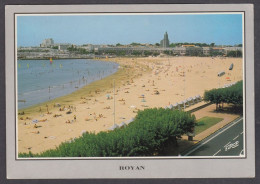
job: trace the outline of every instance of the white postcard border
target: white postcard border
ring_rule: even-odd
[[[7,163],[7,178],[18,179],[24,179],[35,178],[39,179],[50,178],[206,178],[212,178],[220,177],[224,178],[235,177],[253,177],[255,174],[255,154],[254,125],[255,121],[254,112],[254,85],[254,54],[253,9],[253,5],[247,4],[236,5],[232,4],[221,5],[216,5],[58,5],[24,5],[20,6],[16,5],[10,5],[6,6],[6,115]],[[15,100],[14,96],[16,95],[14,87],[14,57],[15,49],[14,40],[15,36],[14,29],[14,13],[51,13],[60,12],[64,13],[77,12],[90,12],[94,13],[103,12],[156,12],[160,13],[167,12],[190,12],[194,13],[202,11],[213,12],[222,11],[245,12],[245,41],[246,71],[245,75],[246,81],[246,123],[246,132],[247,136],[246,140],[247,156],[245,159],[238,158],[234,159],[225,158],[221,159],[153,159],[110,160],[16,160],[15,155],[15,123]],[[119,170],[119,166],[144,166],[143,170],[125,171]]]

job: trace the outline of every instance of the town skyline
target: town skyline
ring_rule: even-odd
[[[179,15],[173,14],[175,15],[120,15],[70,16],[17,16],[17,46],[20,47],[39,46],[44,39],[51,38],[57,43],[69,43],[77,45],[89,44],[100,45],[115,45],[118,43],[125,45],[133,43],[150,44],[154,44],[159,43],[166,31],[169,36],[170,43],[204,43],[208,44],[213,43],[217,45],[233,45],[242,44],[243,40],[242,19],[242,14],[213,14]]]

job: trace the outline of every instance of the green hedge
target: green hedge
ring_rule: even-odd
[[[127,126],[127,127],[107,132],[101,132],[97,134],[85,132],[81,137],[74,140],[70,143],[63,143],[55,149],[45,151],[39,154],[25,153],[20,153],[18,157],[109,157],[132,156],[153,156],[158,154],[163,151],[167,144],[174,142],[184,134],[191,131],[195,124],[195,116],[189,113],[177,110],[175,111],[168,109],[156,108],[139,111],[134,121]]]
[[[218,105],[218,104],[225,103],[229,103],[237,105],[242,105],[243,103],[243,81],[239,81],[234,85],[230,87],[225,88],[213,89],[209,91],[205,91],[204,96],[204,101],[208,102],[209,101],[216,104],[216,108]]]

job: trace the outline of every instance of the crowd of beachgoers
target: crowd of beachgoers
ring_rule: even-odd
[[[105,85],[101,85],[98,81],[93,83],[90,90],[87,86],[73,93],[73,100],[66,100],[66,96],[35,106],[28,111],[25,109],[19,110],[18,121],[18,152],[29,152],[38,153],[48,149],[54,148],[64,142],[80,136],[85,132],[91,132],[110,131],[117,127],[126,126],[133,121],[138,111],[147,108],[160,107],[167,108],[184,109],[192,107],[199,103],[203,103],[203,95],[205,90],[227,86],[243,79],[243,62],[242,58],[204,57],[169,57],[161,58],[150,57],[146,58],[118,58],[104,59],[104,62],[110,60],[118,63],[121,68],[115,74],[103,79]],[[218,72],[226,71],[224,75],[218,77]],[[231,64],[233,64],[232,70],[228,70]]]

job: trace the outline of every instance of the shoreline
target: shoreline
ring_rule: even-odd
[[[104,59],[92,59],[104,62],[113,62],[119,64],[119,67],[117,71],[111,75],[108,76],[102,79],[94,81],[78,89],[71,93],[58,97],[54,99],[50,100],[40,103],[32,105],[32,106],[19,109],[17,107],[17,112],[20,113],[24,112],[24,115],[30,115],[35,114],[31,112],[36,110],[34,109],[38,109],[47,105],[48,104],[54,104],[59,102],[60,105],[69,105],[77,102],[80,101],[80,97],[86,95],[90,95],[92,98],[93,96],[92,92],[95,92],[92,90],[96,90],[99,88],[96,86],[102,86],[103,90],[101,91],[103,92],[112,88],[112,87],[107,85],[106,83],[111,80],[115,79],[119,80],[119,82],[126,80],[125,77],[131,77],[130,72],[126,72],[129,66],[131,66],[132,65],[127,65],[126,62],[122,62],[121,60],[126,58],[111,58],[107,59],[103,58]],[[54,109],[50,105],[49,110],[50,110]],[[116,82],[115,86],[118,87],[118,85]],[[132,75],[136,74],[133,71]],[[99,93],[100,96],[103,93]],[[99,94],[95,94],[96,97]],[[18,99],[17,102],[18,104]]]
[[[142,110],[146,108],[160,107],[164,107],[186,99],[191,96],[199,95],[203,96],[204,91],[222,86],[226,83],[237,81],[242,79],[242,59],[236,58],[222,59],[222,58],[188,57],[172,57],[168,58],[120,58],[98,59],[102,61],[115,61],[121,66],[117,72],[101,80],[96,81],[70,94],[42,104],[26,109],[24,115],[19,115],[18,128],[18,152],[29,152],[38,153],[42,151],[56,147],[61,143],[82,135],[85,131],[97,133],[101,131],[107,131],[114,123],[119,124],[124,121],[127,121],[135,116],[138,110]],[[107,98],[107,94],[113,96],[113,87],[112,82],[116,78],[116,88],[115,101]],[[228,72],[221,78],[217,76],[218,71],[224,69]],[[54,103],[60,103],[61,107],[65,106],[67,111],[59,111],[59,107],[54,107]],[[228,67],[234,62],[234,71],[228,71]],[[77,107],[70,112],[72,113],[67,114],[69,106]],[[39,121],[36,128],[34,123],[31,122],[35,119]],[[47,103],[50,114],[48,114],[45,106]],[[228,75],[230,77],[230,81],[225,80]],[[43,112],[38,112],[41,105]],[[115,107],[116,113],[114,118],[113,111]],[[72,123],[65,123],[69,120]],[[185,72],[185,79],[183,73],[183,72]],[[97,94],[94,90],[98,90]],[[23,120],[19,119],[23,116]]]
[[[63,60],[72,59],[93,59],[93,60],[96,58],[90,57],[78,57],[64,58],[58,58],[52,57],[52,59],[58,60],[62,60],[65,59]],[[48,57],[44,58],[17,58],[17,60],[49,60],[50,58],[51,57]]]
[[[100,80],[106,80],[108,76],[109,77],[112,76],[116,77],[118,72],[120,73],[120,71],[118,71],[122,68],[118,67],[121,65],[117,62],[113,61],[108,61],[96,60],[99,61],[106,62],[117,63],[118,65],[118,66],[117,70],[113,73],[101,79],[96,79],[98,80],[93,81],[90,83],[79,88],[74,90],[74,91],[64,95],[59,96],[50,100],[49,100],[35,104],[31,105],[32,106],[25,107],[18,109],[18,105],[19,101],[18,98],[18,94],[17,97],[17,110],[20,114],[23,111],[27,111],[29,109],[35,108],[46,105],[46,104],[51,103],[55,103],[57,100],[62,99],[68,97],[69,97],[74,93],[78,93],[76,92],[82,90],[82,88],[86,89],[88,85],[94,85],[91,83],[94,83]],[[21,104],[23,101],[22,99]]]
[[[119,57],[115,56],[106,58],[106,56],[101,56],[103,57],[74,57],[58,58],[52,57],[52,59],[58,60],[77,59],[92,59],[94,60],[99,59],[103,60],[101,59],[108,59],[125,58],[127,59],[132,58],[150,58],[149,56],[145,57],[143,56],[139,56],[133,57],[135,56]],[[219,57],[228,58],[238,58],[242,59],[244,57],[235,57],[219,56],[163,56],[165,57],[161,57],[158,59],[162,58],[166,58],[171,57],[169,58],[176,57],[194,57],[211,58],[221,58]],[[17,58],[17,60],[49,60],[50,58],[51,57],[48,57],[44,58]],[[153,58],[159,58],[157,57],[150,57]]]

